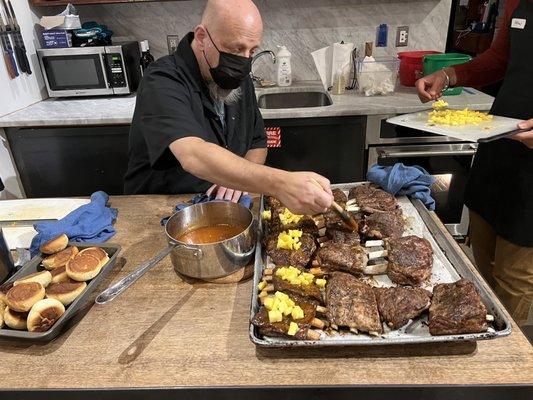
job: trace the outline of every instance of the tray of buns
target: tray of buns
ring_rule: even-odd
[[[65,323],[79,312],[89,301],[93,292],[111,271],[121,249],[119,245],[111,244],[70,243],[64,234],[40,247],[41,253],[33,258],[3,284],[0,287],[0,337],[39,341],[50,341],[60,334]]]
[[[332,185],[335,201],[357,221],[357,229],[350,228],[334,211],[312,216],[292,214],[278,199],[262,196],[260,232],[256,252],[249,333],[252,342],[261,347],[316,347],[403,344],[492,339],[508,335],[512,331],[509,318],[486,285],[458,253],[457,247],[443,234],[434,218],[421,202],[402,196],[397,198],[368,182]]]

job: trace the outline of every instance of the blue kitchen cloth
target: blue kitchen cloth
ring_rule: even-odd
[[[174,208],[174,212],[179,211],[191,205],[213,201],[229,201],[227,200],[216,199],[216,195],[211,195],[209,196],[204,193],[203,194],[199,194],[195,196],[187,202],[177,204]],[[240,198],[238,203],[242,204],[249,209],[253,206],[253,202],[252,198],[248,195],[242,195]],[[170,217],[170,216],[161,219],[161,225],[164,226]]]
[[[436,179],[428,173],[425,169],[419,166],[406,166],[402,163],[397,163],[392,166],[380,166],[376,164],[371,167],[367,173],[367,179],[372,182],[378,185],[388,192],[394,195],[406,195],[412,198],[421,200],[430,211],[435,210],[435,201],[431,196],[430,187]]]
[[[99,191],[92,194],[90,203],[81,206],[74,210],[63,218],[57,221],[38,223],[34,225],[34,229],[38,232],[32,241],[30,249],[32,256],[36,255],[41,244],[45,243],[62,234],[66,234],[70,241],[101,243],[106,241],[116,233],[113,224],[117,217],[117,210],[106,205],[109,197],[106,193]]]

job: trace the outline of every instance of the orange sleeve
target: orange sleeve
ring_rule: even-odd
[[[509,58],[510,47],[509,38],[509,28],[512,15],[517,7],[520,0],[506,0],[503,14],[499,19],[499,28],[495,38],[492,43],[490,48],[467,63],[453,67],[457,76],[457,86],[471,86],[476,87],[488,85],[499,81],[504,78]]]

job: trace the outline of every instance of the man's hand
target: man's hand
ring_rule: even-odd
[[[294,213],[299,214],[306,214],[310,215],[325,212],[331,205],[333,198],[329,180],[315,173],[309,172],[286,172],[283,177],[283,182],[274,195],[290,210]],[[317,187],[313,180],[318,182],[322,188]]]
[[[222,199],[231,201],[237,203],[242,195],[248,193],[237,190],[231,189],[221,186],[214,184],[205,192],[209,196],[216,193],[216,199]]]
[[[452,86],[456,84],[456,76],[453,68],[447,68],[437,71],[427,76],[421,78],[414,84],[417,89],[419,98],[424,103],[433,100],[438,100],[442,95],[442,91],[446,88],[447,80],[446,73],[450,79],[449,85]]]
[[[533,149],[533,118],[522,122],[518,124],[518,128],[521,129],[529,129],[529,130],[525,132],[519,133],[510,137],[511,139],[516,140],[521,142],[526,146],[531,149]]]

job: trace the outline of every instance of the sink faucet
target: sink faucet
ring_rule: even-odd
[[[276,63],[276,56],[274,52],[270,50],[265,50],[260,52],[253,56],[252,61],[252,67],[256,60],[262,56],[265,55],[269,54],[273,63]],[[263,79],[258,76],[255,76],[251,71],[251,76],[253,81],[255,82],[259,82]]]

